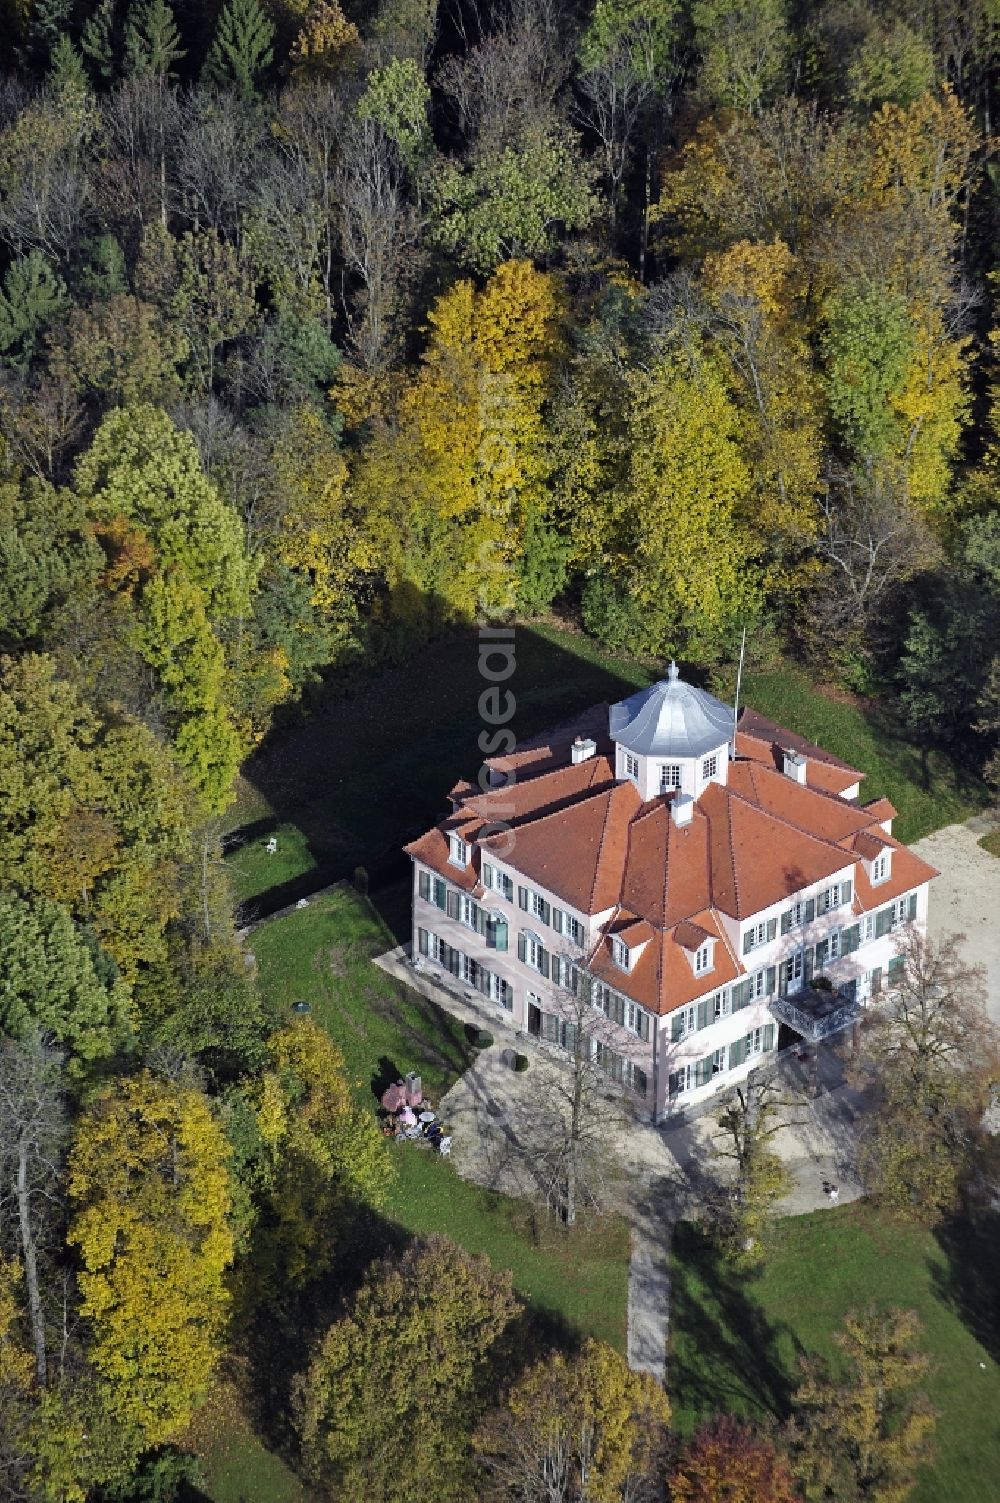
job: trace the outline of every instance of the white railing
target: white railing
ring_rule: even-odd
[[[778,996],[770,999],[769,1008],[778,1021],[786,1023],[808,1041],[815,1043],[851,1025],[860,1013],[860,1005],[857,1000],[842,999],[839,1007],[822,1016],[816,1016],[806,1009],[798,1006],[790,998]]]

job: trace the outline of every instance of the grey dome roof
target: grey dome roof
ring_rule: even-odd
[[[675,662],[671,662],[667,678],[611,706],[609,721],[610,736],[619,744],[638,755],[681,758],[695,757],[719,747],[733,736],[734,710],[713,696],[682,681]]]

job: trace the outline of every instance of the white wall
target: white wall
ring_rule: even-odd
[[[660,796],[660,779],[662,766],[667,762],[681,766],[680,791],[696,799],[712,781],[727,783],[730,746],[728,740],[714,750],[710,750],[697,758],[638,757],[639,771],[635,783],[642,798],[647,801]],[[616,745],[616,776],[621,781],[628,779],[625,760],[628,753],[626,748]],[[705,761],[712,756],[716,756],[717,768],[714,778],[705,778],[701,772]]]

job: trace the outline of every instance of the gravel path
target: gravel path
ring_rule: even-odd
[[[959,948],[967,963],[983,966],[987,972],[988,1003],[993,1020],[1000,1024],[1000,860],[977,845],[980,835],[997,826],[997,820],[980,815],[966,824],[950,825],[915,843],[912,849],[940,870],[940,876],[930,885],[929,932],[934,938],[961,932],[966,936]]]

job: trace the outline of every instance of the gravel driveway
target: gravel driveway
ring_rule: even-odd
[[[996,822],[980,815],[966,824],[950,825],[915,843],[912,849],[940,870],[940,876],[930,885],[929,932],[933,938],[961,932],[966,936],[960,948],[963,957],[968,963],[983,966],[987,972],[988,1000],[991,1017],[1000,1025],[1000,859],[983,850],[977,843],[982,833],[996,826]]]

